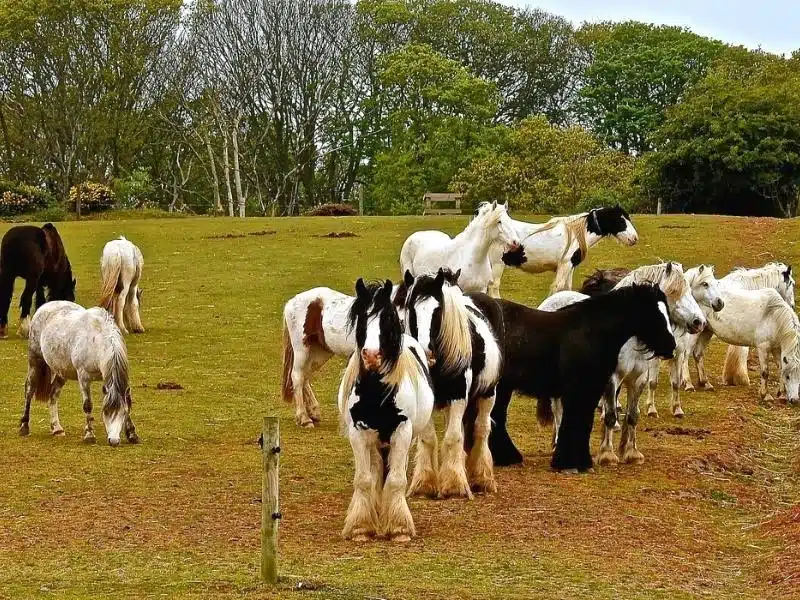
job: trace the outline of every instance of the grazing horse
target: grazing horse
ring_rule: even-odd
[[[492,284],[493,273],[489,256],[491,247],[499,247],[507,251],[513,251],[519,247],[519,239],[505,205],[495,203],[482,203],[477,215],[460,234],[453,238],[440,231],[422,231],[414,233],[406,239],[402,247],[400,257],[401,273],[408,271],[415,276],[435,272],[440,268],[447,268],[454,272],[461,269],[459,284],[464,291],[485,292]]]
[[[40,227],[25,225],[12,227],[5,235],[0,246],[0,337],[7,337],[8,313],[16,277],[25,279],[26,284],[20,299],[21,314],[18,335],[27,338],[29,325],[32,300],[35,292],[37,310],[46,302],[44,288],[48,288],[47,301],[56,300],[74,301],[76,281],[73,277],[70,263],[57,230],[50,222]]]
[[[135,333],[144,333],[139,312],[139,307],[141,296],[141,289],[139,283],[144,263],[142,254],[139,248],[122,236],[118,239],[108,242],[104,247],[101,260],[101,269],[102,287],[100,305],[112,314],[117,325],[124,334],[128,333],[128,329]]]
[[[296,422],[300,427],[311,428],[321,420],[320,407],[309,381],[312,374],[322,366],[333,356],[349,357],[356,350],[356,337],[348,325],[349,312],[355,298],[326,287],[318,287],[297,294],[285,304],[283,314],[283,334],[282,395],[285,401],[294,402]],[[395,286],[393,295],[395,305],[399,310],[405,300],[405,286]]]
[[[397,541],[407,541],[415,535],[415,527],[406,499],[408,457],[413,440],[433,430],[431,418],[434,401],[434,395],[422,348],[416,340],[404,334],[398,314],[391,300],[392,281],[367,285],[360,278],[356,284],[356,300],[350,304],[347,326],[355,331],[357,349],[350,357],[339,388],[338,404],[343,426],[349,438],[355,462],[354,489],[342,535],[347,539],[363,540],[375,534]],[[435,473],[436,447],[419,448],[414,475],[424,479],[430,476],[420,471]]]
[[[586,471],[592,467],[589,443],[594,411],[617,364],[620,349],[632,337],[639,338],[656,356],[671,357],[675,348],[667,313],[667,297],[655,286],[647,284],[631,286],[568,306],[556,312],[544,312],[509,301],[478,294],[468,295],[484,314],[499,313],[501,326],[494,329],[503,353],[503,364],[492,417],[493,425],[490,437],[490,447],[495,464],[504,465],[521,462],[522,457],[509,436],[506,426],[508,406],[514,391],[538,398],[537,413],[542,423],[552,421],[551,400],[561,397],[564,411],[552,463],[554,469]]]
[[[19,431],[24,437],[29,434],[30,405],[33,397],[48,402],[50,411],[50,428],[53,436],[63,436],[64,432],[58,417],[58,398],[67,379],[79,381],[86,421],[83,440],[88,443],[95,443],[90,386],[92,381],[102,380],[104,397],[102,413],[109,444],[118,447],[123,427],[129,443],[140,442],[130,415],[132,401],[129,383],[127,351],[124,339],[108,312],[98,307],[87,309],[69,301],[56,301],[48,303],[35,313],[31,323],[28,348],[28,373],[25,388],[25,404]]]
[[[556,274],[550,293],[571,289],[574,269],[586,258],[589,249],[605,237],[612,236],[627,246],[634,246],[638,240],[638,234],[627,212],[618,206],[593,209],[585,213],[564,217],[556,217],[543,224],[535,224],[512,220],[513,225],[521,241],[520,247],[509,252],[498,244],[494,245],[490,254],[493,276],[489,294],[499,298],[500,282],[506,265],[517,267],[526,272],[535,274],[554,270]]]
[[[414,276],[406,272],[404,282],[408,290],[406,309],[406,333],[417,339],[426,352],[436,399],[436,408],[445,410],[447,424],[443,444],[443,457],[440,470],[438,494],[444,497],[453,496],[471,497],[471,491],[492,492],[497,490],[488,442],[491,426],[490,420],[502,361],[499,347],[492,330],[498,323],[497,314],[483,315],[457,285],[460,273],[439,269],[436,275]],[[414,480],[410,490],[432,496],[437,495],[436,480],[420,481]],[[469,456],[465,456],[465,426]],[[421,437],[419,444],[430,444],[431,440]]]

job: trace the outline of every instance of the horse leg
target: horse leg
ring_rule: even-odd
[[[83,409],[86,421],[83,440],[85,443],[92,444],[96,443],[96,439],[93,427],[94,418],[92,414],[93,407],[91,397],[91,391],[90,387],[91,381],[88,377],[79,377],[79,383],[80,391],[83,401]]]
[[[128,297],[131,291],[130,284],[129,282],[123,282],[121,291],[119,293],[114,304],[114,319],[121,332],[124,334],[128,334],[128,330],[126,327],[125,318],[126,308],[128,301]]]
[[[377,443],[377,432],[368,430],[357,430],[354,426],[350,425],[349,437],[355,463],[354,490],[349,506],[342,535],[346,539],[353,539],[357,541],[363,541],[377,532],[378,518],[372,496],[373,490],[373,473],[371,467],[371,455]]]
[[[670,401],[673,417],[677,418],[681,418],[685,415],[681,405],[680,396],[680,388],[682,367],[684,362],[684,358],[686,354],[679,343],[676,349],[676,354],[674,358],[669,361],[671,389],[670,390]]]
[[[501,384],[497,386],[495,404],[491,414],[492,428],[489,438],[489,445],[495,466],[503,466],[522,463],[523,457],[512,441],[507,430],[507,413],[513,390]]]
[[[415,464],[411,482],[409,486],[408,495],[417,494],[435,498],[439,493],[438,473],[439,469],[438,458],[438,440],[433,419],[431,419],[422,432],[417,441],[417,446]]]
[[[601,465],[606,465],[617,464],[619,460],[613,449],[613,432],[619,427],[617,411],[616,407],[618,386],[617,387],[615,377],[611,377],[603,393],[604,412],[602,422],[601,431],[603,440],[600,446],[599,452],[597,456],[597,463]]]
[[[50,413],[50,422],[51,434],[54,436],[64,436],[65,433],[59,421],[58,408],[58,399],[62,389],[65,384],[65,379],[57,375],[53,379],[51,393],[48,401],[48,405]]]
[[[660,363],[658,359],[652,359],[648,361],[648,378],[647,415],[650,417],[658,418],[658,413],[655,401],[659,372]]]
[[[493,464],[488,442],[491,429],[491,412],[495,402],[495,395],[493,395],[477,399],[478,411],[473,425],[474,441],[469,454],[467,464],[468,477],[473,490],[477,492],[493,493],[497,491],[497,487],[493,471]]]
[[[713,391],[714,387],[708,380],[707,374],[704,367],[704,355],[707,347],[712,337],[710,333],[707,329],[698,335],[697,341],[691,352],[695,362],[698,374],[698,388],[704,389],[708,391]],[[688,354],[686,359],[687,367],[687,377],[689,376],[688,371]]]
[[[315,372],[331,358],[332,353],[318,348],[310,348],[309,351],[310,358],[309,371],[305,379],[305,384],[303,388],[303,395],[306,414],[311,418],[312,422],[316,424],[321,421],[321,411],[319,402],[314,393],[309,381],[311,375]]]
[[[140,313],[140,306],[138,296],[138,285],[134,284],[129,288],[128,294],[125,298],[123,313],[124,320],[131,332],[136,333],[144,333],[145,330],[141,322]]]
[[[442,463],[440,469],[440,493],[442,497],[463,497],[472,498],[465,465],[466,453],[464,449],[463,417],[466,409],[467,399],[453,400],[445,410],[446,418],[446,428],[442,445]]]
[[[779,386],[777,399],[786,399],[786,394],[785,379],[783,375],[783,364],[781,358],[781,352],[780,348],[776,348],[771,350],[771,354],[774,361],[777,366]]]
[[[31,402],[38,384],[38,378],[45,376],[50,377],[49,369],[45,374],[34,364],[29,364],[28,372],[25,384],[24,403],[24,408],[22,416],[20,420],[19,434],[26,437],[30,432],[29,428],[30,410]]]
[[[27,338],[30,326],[30,313],[34,294],[38,287],[38,280],[26,279],[26,284],[20,299],[20,306],[21,310],[20,321],[18,332],[19,337]]]
[[[589,446],[594,417],[595,404],[594,399],[588,404],[584,395],[572,390],[567,390],[562,397],[562,401],[564,410],[556,447],[551,460],[552,468],[563,471],[574,472],[591,470],[593,463]]]
[[[7,337],[8,314],[11,301],[13,294],[13,290],[15,277],[8,275],[4,272],[0,272],[0,338]]]
[[[551,399],[551,410],[553,415],[552,434],[552,449],[554,450],[556,447],[558,439],[558,434],[563,417],[563,401],[559,398]]]
[[[637,449],[636,434],[636,428],[640,414],[639,407],[639,398],[645,385],[645,379],[641,375],[633,385],[629,383],[626,385],[628,398],[627,401],[627,411],[626,418],[622,426],[620,452],[623,456],[623,461],[627,463],[641,464],[644,460],[644,455]]]
[[[405,542],[415,535],[415,526],[407,503],[406,496],[408,456],[412,440],[412,428],[410,422],[406,421],[397,428],[391,436],[388,457],[388,473],[383,488],[381,507],[379,512],[380,526],[380,533],[393,541]]]
[[[36,311],[43,306],[46,301],[46,296],[44,291],[44,287],[40,280],[39,284],[36,289],[35,296],[35,305]]]
[[[567,260],[559,264],[556,270],[556,275],[550,290],[550,295],[558,292],[572,289],[572,279],[574,268],[570,260],[568,258]]]
[[[296,349],[291,374],[293,389],[293,393],[295,408],[295,417],[297,425],[306,428],[313,428],[314,424],[306,409],[305,396],[305,387],[307,378],[311,371],[311,360],[310,349],[304,345]]]
[[[774,399],[768,391],[769,361],[770,349],[769,345],[761,345],[757,347],[760,366],[760,384],[759,391],[761,399],[768,402],[772,402]]]

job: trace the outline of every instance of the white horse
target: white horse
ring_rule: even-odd
[[[123,427],[129,443],[140,442],[130,415],[132,399],[129,385],[127,352],[124,338],[108,312],[98,307],[87,309],[69,301],[55,301],[44,304],[33,316],[29,333],[28,356],[29,367],[25,388],[25,403],[19,431],[22,436],[28,435],[31,400],[34,396],[49,403],[51,433],[55,436],[63,436],[64,432],[58,417],[58,398],[66,380],[77,380],[80,387],[86,421],[83,440],[88,443],[95,443],[90,386],[92,381],[102,380],[104,396],[102,413],[109,444],[118,447]]]
[[[534,274],[554,270],[556,275],[550,290],[550,294],[571,289],[574,270],[586,257],[588,250],[605,237],[612,236],[625,245],[632,246],[638,242],[638,234],[627,212],[618,206],[597,208],[585,213],[564,217],[556,217],[543,224],[537,224],[510,220],[520,239],[520,247],[510,252],[500,244],[494,244],[490,252],[490,259],[492,267],[492,284],[489,289],[489,295],[500,298],[500,283],[506,265],[519,267],[523,271]]]
[[[617,421],[616,412],[616,392],[620,385],[625,385],[627,392],[627,416],[622,428],[621,450],[624,462],[641,463],[645,459],[636,446],[636,427],[639,415],[639,398],[647,383],[650,356],[641,350],[637,340],[633,337],[621,348],[615,373],[604,395],[603,440],[597,460],[601,464],[617,463],[618,459],[613,449],[613,431]],[[697,332],[705,326],[706,318],[692,295],[681,265],[672,262],[640,267],[632,271],[617,284],[614,289],[638,283],[652,283],[658,285],[667,297],[670,315],[676,339],[685,330]],[[570,291],[558,293],[551,297],[544,310],[553,309],[585,299],[585,295]],[[562,412],[559,399],[553,406],[554,420],[554,442],[557,438]]]
[[[100,305],[112,314],[117,325],[123,333],[127,333],[129,329],[136,334],[144,331],[139,312],[139,306],[141,298],[141,291],[139,284],[144,264],[142,253],[137,246],[122,236],[118,239],[108,242],[104,247],[101,260],[101,269],[102,285]]]
[[[297,294],[285,304],[283,314],[283,341],[282,394],[285,401],[294,403],[296,422],[301,427],[311,428],[321,420],[320,407],[309,381],[311,375],[333,356],[349,357],[356,349],[355,333],[348,328],[349,311],[356,298],[326,287],[318,287]],[[396,305],[401,307],[405,299],[404,295],[397,298]],[[399,286],[395,286],[393,296],[397,296]]]
[[[685,272],[685,278],[698,305],[706,312],[710,311],[717,312],[723,309],[725,305],[718,280],[714,276],[713,265],[702,265],[690,269]],[[676,347],[675,358],[667,361],[670,371],[670,404],[674,418],[680,418],[685,415],[681,405],[679,391],[682,380],[683,366],[696,342],[698,335],[704,334],[692,334],[684,331],[683,334],[676,337]],[[660,360],[654,359],[650,363],[647,411],[648,416],[658,417],[655,399],[660,364]],[[701,359],[698,364],[703,364]]]
[[[453,272],[461,270],[459,284],[464,291],[473,292],[486,292],[492,284],[493,273],[489,255],[491,247],[498,246],[507,251],[516,249],[519,245],[518,235],[507,212],[507,205],[483,203],[476,216],[459,235],[453,238],[440,231],[422,231],[414,233],[406,239],[402,247],[400,257],[401,274],[408,271],[415,276],[436,272],[440,268],[448,268]]]
[[[394,541],[407,541],[415,535],[415,527],[406,499],[408,454],[414,439],[432,430],[433,391],[423,349],[415,339],[402,333],[402,325],[391,299],[391,282],[367,286],[360,278],[356,285],[357,296],[349,314],[348,324],[356,333],[358,351],[352,353],[339,388],[338,404],[343,426],[349,438],[355,462],[354,489],[342,534],[347,539],[364,540],[373,535],[385,536]],[[432,445],[419,445],[414,476],[426,479],[436,471],[435,432]]]

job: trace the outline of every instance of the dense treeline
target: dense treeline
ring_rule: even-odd
[[[660,199],[665,210],[795,216],[800,182],[800,57],[788,59],[728,46],[681,29],[632,22],[575,27],[561,17],[534,9],[514,9],[486,0],[270,0],[17,0],[0,4],[0,180],[0,213],[8,214],[70,196],[85,182],[105,184],[118,205],[239,214],[296,214],[326,202],[362,203],[367,212],[393,213],[418,211],[424,191],[460,190],[473,199],[509,199],[514,207],[552,213],[616,201],[636,210],[652,210]]]

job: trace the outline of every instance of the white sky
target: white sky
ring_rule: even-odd
[[[615,21],[634,20],[659,24],[686,26],[696,33],[736,45],[742,45],[754,49],[758,47],[770,52],[791,54],[793,50],[800,49],[800,0],[535,0],[499,0],[503,3],[521,7],[530,6],[563,16],[579,25],[584,21]]]

